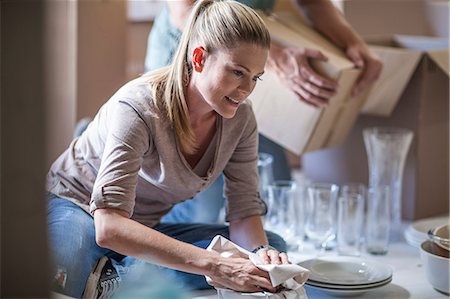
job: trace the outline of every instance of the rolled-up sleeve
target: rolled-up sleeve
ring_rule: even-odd
[[[111,208],[123,210],[131,217],[135,204],[136,186],[138,179],[138,173],[141,167],[144,154],[148,150],[150,142],[150,129],[147,123],[141,117],[136,109],[127,103],[118,101],[111,109],[106,116],[107,130],[104,149],[98,174],[94,186],[90,203],[90,212],[93,213],[96,209],[103,208]]]
[[[226,220],[229,221],[240,219],[256,215],[264,215],[267,211],[266,205],[261,199],[259,193],[259,183],[257,167],[258,157],[258,134],[256,120],[250,106],[248,106],[248,117],[241,136],[236,148],[226,166],[224,170],[225,180],[225,195],[228,201]]]

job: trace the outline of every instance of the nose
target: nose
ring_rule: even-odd
[[[243,94],[249,95],[253,90],[255,86],[256,82],[252,79],[249,79],[241,81],[241,83],[239,87],[240,92]]]

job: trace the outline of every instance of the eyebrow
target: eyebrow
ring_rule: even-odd
[[[246,67],[245,66],[240,64],[235,64],[238,66],[243,68],[249,73],[251,73],[251,71]],[[259,76],[260,76],[264,74],[265,71],[263,70],[262,72],[255,74]]]

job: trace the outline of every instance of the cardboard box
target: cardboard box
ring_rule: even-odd
[[[370,49],[377,54],[383,63],[383,68],[379,78],[374,84],[369,93],[361,112],[365,114],[374,115],[389,116],[392,112],[397,104],[405,88],[417,66],[422,55],[421,51],[410,50],[400,47],[398,42],[399,36],[387,37],[383,37],[373,37],[365,40],[370,44]]]
[[[263,76],[263,81],[258,83],[250,98],[252,101],[258,124],[259,129],[262,134],[298,155],[305,152],[335,145],[342,142],[355,120],[363,103],[364,97],[350,98],[351,87],[358,77],[360,73],[340,50],[319,34],[304,24],[293,15],[284,15],[280,17],[270,16],[260,13],[269,29],[273,38],[294,46],[319,49],[329,58],[329,62],[316,62],[312,65],[318,72],[329,78],[337,80],[340,86],[338,93],[332,98],[327,108],[317,108],[300,101],[297,96],[284,85],[277,76],[269,71]]]
[[[433,33],[430,28],[428,18],[425,12],[426,3],[431,1],[417,0],[360,0],[334,0],[341,3],[340,6],[345,17],[355,30],[363,37],[377,35],[392,35],[396,34],[419,35],[432,35]]]
[[[397,106],[389,117],[380,117],[361,115],[344,143],[336,147],[315,152],[304,155],[302,163],[305,174],[309,179],[316,181],[328,181],[340,184],[347,182],[359,182],[368,183],[368,163],[361,130],[368,127],[379,126],[391,126],[408,128],[414,131],[414,138],[406,160],[403,179],[402,206],[402,218],[411,220],[443,214],[449,211],[449,71],[448,67],[449,55],[449,49],[445,50],[427,51],[422,54],[420,62],[403,93]]]

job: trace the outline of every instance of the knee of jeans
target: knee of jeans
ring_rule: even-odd
[[[280,236],[277,234],[270,231],[266,231],[266,234],[270,245],[276,248],[278,251],[283,252],[287,252],[287,244],[285,240]]]

